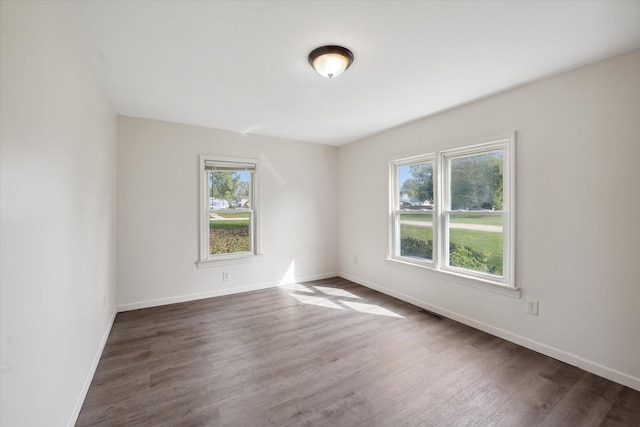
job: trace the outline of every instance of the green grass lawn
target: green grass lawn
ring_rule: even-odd
[[[483,254],[485,259],[481,262],[482,268],[480,271],[483,271],[500,276],[502,275],[503,252],[503,234],[501,233],[458,229],[450,229],[450,242],[459,247],[466,247],[478,253]],[[465,267],[463,264],[457,266]],[[453,261],[451,265],[456,265]]]
[[[247,227],[250,220],[250,212],[222,212],[217,214],[225,220],[217,219],[210,219],[210,229],[225,229],[237,227]]]
[[[466,247],[484,256],[481,269],[496,275],[502,275],[502,260],[503,256],[502,252],[503,246],[502,233],[459,229],[450,229],[450,242],[459,247]],[[420,240],[426,243],[433,239],[433,231],[431,227],[427,227],[407,225],[401,225],[401,239],[407,237]]]
[[[502,259],[502,233],[457,229],[450,229],[450,241],[460,246],[466,246],[476,251],[484,254],[499,255]]]
[[[428,243],[433,240],[433,231],[432,227],[409,225],[401,225],[400,228],[401,240],[403,241],[401,251],[402,255],[426,259],[432,259],[432,246]],[[413,241],[409,242],[414,239],[423,243]]]
[[[433,239],[433,231],[432,227],[428,227],[407,225],[401,225],[401,238],[407,237],[411,237],[419,240],[428,241]]]
[[[218,215],[224,218],[244,218],[248,220],[250,217],[250,212],[216,212]]]
[[[450,222],[453,223],[479,224],[488,225],[503,225],[502,220],[502,216],[488,216],[474,215],[459,214],[450,216]]]
[[[400,217],[402,221],[403,220],[420,221],[425,221],[429,222],[432,221],[432,215],[429,213],[424,215],[416,214],[410,214],[402,213]]]
[[[467,214],[458,214],[451,217],[451,223],[464,223],[473,224],[496,225],[502,225],[502,216],[490,216]],[[409,214],[402,213],[401,216],[401,220],[422,221],[430,222],[432,219],[431,215]]]
[[[229,220],[210,220],[210,229],[221,229],[225,228],[244,227],[248,228],[248,217],[247,219]]]

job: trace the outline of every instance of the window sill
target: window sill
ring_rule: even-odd
[[[196,262],[197,268],[206,268],[219,267],[240,264],[262,261],[264,255],[260,254],[255,255],[253,254],[248,255],[241,255],[221,257],[216,259],[203,260]]]
[[[393,258],[385,258],[385,264],[392,267],[401,269],[406,271],[410,271],[418,273],[426,273],[454,283],[479,289],[519,299],[521,295],[520,288],[507,285],[497,282],[465,275],[450,271],[436,269],[432,267],[424,266]]]

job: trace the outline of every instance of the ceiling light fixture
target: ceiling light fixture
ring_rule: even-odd
[[[323,77],[331,79],[340,75],[351,65],[354,59],[354,55],[349,49],[339,46],[330,45],[319,47],[310,52],[308,60],[312,67]]]

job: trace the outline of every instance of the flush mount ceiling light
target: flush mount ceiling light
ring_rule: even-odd
[[[334,46],[332,45],[319,47],[310,52],[308,59],[310,64],[323,77],[331,79],[340,75],[351,65],[354,59],[354,55],[349,49],[339,46]]]

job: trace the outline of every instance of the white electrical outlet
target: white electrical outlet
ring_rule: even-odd
[[[229,273],[227,272],[223,272],[223,281],[229,281],[230,277]]]
[[[533,301],[529,300],[528,302],[527,300],[527,313],[537,316],[538,314],[538,301]]]

